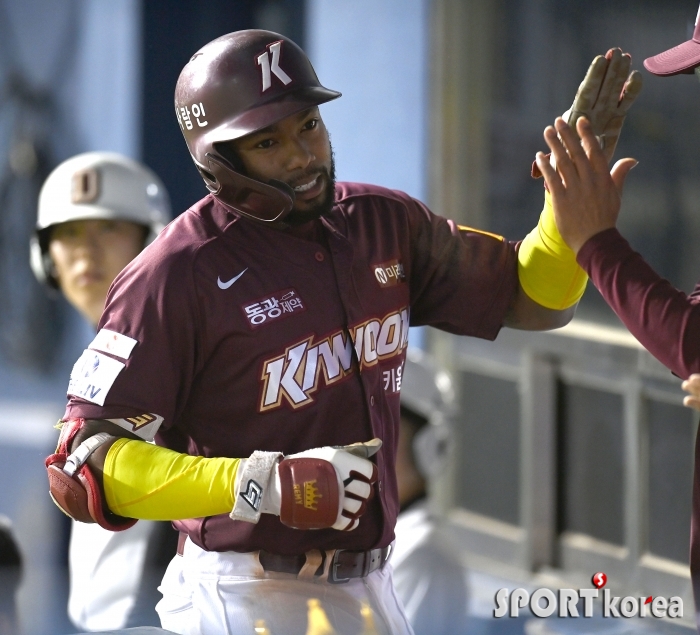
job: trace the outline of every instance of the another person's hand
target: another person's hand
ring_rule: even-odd
[[[622,187],[629,171],[638,163],[632,158],[620,159],[609,173],[607,159],[587,119],[580,117],[576,125],[580,142],[573,130],[559,117],[553,126],[548,126],[544,132],[544,138],[556,161],[557,169],[553,168],[548,159],[542,152],[537,154],[536,162],[544,177],[551,196],[557,226],[562,237],[568,246],[577,254],[587,240],[601,231],[615,227],[620,208]]]
[[[693,374],[681,384],[682,389],[689,393],[689,395],[685,396],[683,402],[684,406],[700,411],[700,374]]]
[[[642,75],[637,71],[630,72],[631,56],[618,48],[608,50],[605,56],[598,56],[593,60],[569,110],[562,117],[575,132],[578,118],[584,117],[588,119],[608,162],[612,160],[618,139],[627,113],[642,89]]]
[[[583,116],[588,119],[608,162],[612,160],[625,118],[630,108],[642,90],[642,75],[637,71],[630,72],[631,56],[618,48],[608,50],[607,54],[596,56],[591,63],[587,72],[578,89],[571,107],[562,115],[562,119],[576,132],[576,121]],[[533,177],[539,178],[543,174],[535,161],[532,171]]]

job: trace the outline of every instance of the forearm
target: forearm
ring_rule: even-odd
[[[230,512],[234,502],[233,484],[241,459],[211,458],[182,454],[141,441],[121,438],[115,441],[108,450],[104,463],[103,484],[106,500],[110,511],[121,516],[152,520],[174,520],[215,515]]]
[[[549,330],[562,327],[569,323],[575,314],[576,304],[565,309],[559,310],[550,309],[539,304],[530,298],[519,284],[514,299],[503,322],[504,326],[515,329],[537,331]]]
[[[579,263],[587,272],[594,284],[623,323],[645,348],[678,376],[686,379],[690,374],[700,372],[700,304],[695,303],[695,296],[689,297],[653,271],[640,255],[634,251],[616,229],[610,229],[593,236],[579,251],[577,257]]]
[[[148,520],[174,520],[228,513],[233,506],[233,485],[240,459],[220,458],[208,458],[183,454],[148,443],[108,420],[87,420],[70,445],[72,452],[86,439],[100,432],[106,432],[116,437],[98,448],[88,459],[88,464],[101,489],[109,511],[121,517]]]
[[[557,228],[549,193],[545,193],[545,203],[537,225],[525,238],[519,246],[518,255],[518,273],[519,285],[509,311],[504,322],[504,326],[528,330],[546,330],[560,327],[568,323],[574,315],[576,306],[585,289],[588,277],[578,264],[574,253],[564,242]]]

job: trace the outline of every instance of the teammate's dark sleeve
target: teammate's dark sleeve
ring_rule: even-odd
[[[685,379],[691,374],[700,372],[700,282],[690,296],[675,288],[653,270],[640,254],[635,251],[615,228],[601,232],[590,239],[578,252],[577,260],[601,294],[629,330],[646,349],[678,376]]]

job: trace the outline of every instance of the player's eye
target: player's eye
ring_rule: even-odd
[[[313,130],[317,128],[318,127],[319,119],[315,117],[304,123],[303,130]]]
[[[76,239],[81,233],[81,228],[75,223],[68,222],[57,226],[53,230],[51,234],[51,239],[66,240]]]
[[[117,222],[109,220],[103,220],[100,225],[99,228],[102,233],[111,233],[117,230]]]
[[[274,143],[273,139],[268,138],[263,140],[259,142],[255,145],[255,148],[263,149],[267,149],[271,147]]]

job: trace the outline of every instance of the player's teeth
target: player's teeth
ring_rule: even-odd
[[[318,179],[318,177],[317,176],[314,180],[309,183],[305,185],[298,186],[293,188],[295,192],[302,192],[307,191],[313,187]]]

